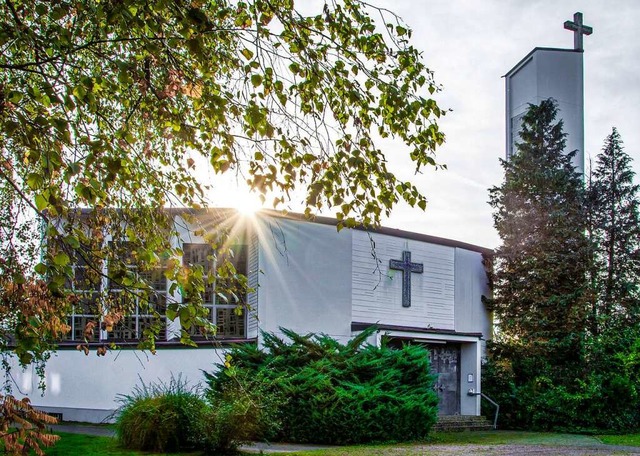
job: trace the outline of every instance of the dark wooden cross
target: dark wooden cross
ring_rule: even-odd
[[[402,260],[397,260],[389,259],[389,269],[398,270],[402,271],[402,307],[411,307],[411,273],[423,273],[423,263],[411,263],[411,252],[407,251],[402,251]]]
[[[589,26],[583,25],[583,16],[581,12],[576,12],[573,17],[573,21],[564,21],[564,29],[570,30],[574,32],[574,49],[581,51],[583,50],[583,35],[591,35],[593,32],[593,28]]]

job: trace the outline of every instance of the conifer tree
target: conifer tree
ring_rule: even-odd
[[[588,189],[588,201],[589,217],[592,222],[592,239],[596,269],[593,279],[594,290],[593,319],[592,329],[597,334],[603,331],[635,326],[640,320],[640,294],[638,288],[638,280],[640,276],[640,216],[638,195],[639,185],[633,183],[634,173],[631,168],[631,157],[624,151],[619,133],[614,127],[612,132],[606,139],[602,151],[597,157]]]
[[[561,373],[557,368],[579,361],[583,345],[586,316],[583,293],[584,289],[586,244],[583,203],[584,193],[581,176],[576,172],[571,160],[575,152],[564,153],[566,140],[562,120],[556,121],[557,107],[555,100],[550,99],[530,107],[524,118],[520,134],[522,142],[516,145],[516,153],[508,160],[501,161],[506,177],[501,186],[490,189],[490,203],[494,210],[494,224],[503,242],[496,252],[493,307],[499,324],[497,341],[510,353],[512,359],[520,358],[524,363],[522,369],[553,367],[552,372]]]

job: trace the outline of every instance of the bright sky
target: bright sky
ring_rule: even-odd
[[[605,138],[614,126],[619,130],[626,150],[634,159],[634,170],[640,175],[640,39],[640,1],[634,0],[393,0],[374,0],[375,5],[384,6],[399,14],[413,30],[413,44],[424,52],[424,60],[444,89],[437,97],[440,106],[452,109],[439,123],[447,138],[446,144],[439,149],[436,160],[449,166],[445,171],[429,171],[414,177],[407,160],[395,159],[403,152],[392,144],[387,152],[391,162],[398,165],[399,174],[411,178],[424,192],[430,201],[426,211],[399,206],[383,225],[458,240],[492,248],[499,244],[488,202],[488,188],[502,182],[502,172],[498,159],[505,155],[505,103],[503,75],[535,47],[573,48],[573,33],[563,29],[564,20],[572,20],[574,11],[582,11],[585,25],[593,26],[594,34],[584,37],[585,109],[585,161],[599,153]]]

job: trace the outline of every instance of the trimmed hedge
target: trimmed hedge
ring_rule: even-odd
[[[428,351],[420,346],[404,346],[400,350],[383,346],[379,348],[364,343],[374,330],[366,331],[345,345],[325,335],[300,335],[292,331],[281,329],[289,340],[285,341],[273,335],[263,333],[264,350],[248,344],[237,347],[230,352],[230,362],[219,366],[219,371],[206,375],[209,386],[208,397],[217,397],[235,390],[245,391],[256,388],[262,392],[261,400],[270,417],[269,423],[264,430],[268,437],[293,442],[308,442],[328,444],[348,444],[387,441],[403,441],[424,439],[437,419],[437,396],[433,390],[434,378],[429,372]]]

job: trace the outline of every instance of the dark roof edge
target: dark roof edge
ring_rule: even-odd
[[[493,255],[494,251],[491,249],[460,241],[387,227],[369,228],[362,226],[352,228],[361,231],[375,233],[408,239],[440,245],[473,251],[487,255]],[[267,216],[332,226],[337,226],[338,222],[336,218],[321,216],[314,216],[307,218],[304,214],[270,209],[261,209],[257,214],[263,214]],[[187,213],[196,216],[210,215],[216,218],[220,218],[234,216],[240,216],[239,212],[233,208],[214,207],[193,209],[187,208],[172,207],[163,209],[173,216],[180,215]],[[80,213],[86,214],[90,213],[93,209],[83,208]]]
[[[584,50],[579,50],[562,48],[544,47],[536,47],[531,51],[524,57],[512,68],[504,75],[502,77],[504,78],[509,76],[517,71],[523,63],[529,59],[536,51],[556,51],[574,53],[584,53]]]
[[[482,333],[470,333],[458,332],[454,330],[445,329],[425,328],[404,326],[358,322],[351,322],[351,331],[363,331],[373,326],[377,327],[380,330],[411,332],[423,333],[426,334],[436,334],[459,336],[482,338],[484,337]]]
[[[381,226],[377,228],[369,228],[362,226],[358,226],[352,229],[361,231],[381,234],[440,245],[468,250],[488,255],[491,255],[495,252],[491,249],[460,241],[419,233]],[[293,220],[315,223],[326,225],[335,226],[338,224],[338,220],[332,217],[318,216],[314,216],[309,219],[304,214],[278,211],[267,209],[263,209],[260,213],[271,216]]]

